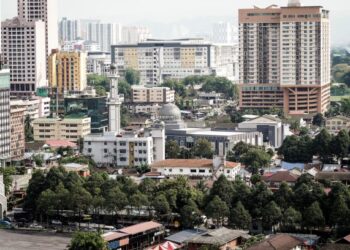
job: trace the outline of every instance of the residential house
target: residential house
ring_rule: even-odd
[[[263,241],[248,248],[247,250],[302,250],[303,248],[303,241],[295,237],[285,234],[277,234],[279,235],[274,235],[269,237]]]
[[[325,123],[326,128],[330,133],[335,135],[338,134],[339,131],[345,129],[343,130],[349,131],[350,129],[350,119],[349,117],[341,116],[334,116],[336,117],[327,118],[326,121],[326,125]]]
[[[300,176],[288,171],[278,171],[275,173],[266,173],[262,176],[262,180],[265,181],[270,188],[271,189],[278,189],[280,186],[282,182],[284,182],[286,183],[290,186],[294,186],[297,180]]]

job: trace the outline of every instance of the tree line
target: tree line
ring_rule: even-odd
[[[263,181],[258,181],[250,185],[239,179],[230,182],[223,175],[209,188],[203,181],[199,181],[195,186],[189,184],[188,180],[183,177],[165,180],[160,183],[150,179],[144,179],[139,185],[126,177],[119,177],[115,180],[109,178],[106,173],[95,173],[87,178],[83,178],[74,173],[68,173],[62,168],[53,168],[45,175],[41,170],[34,173],[29,185],[24,203],[25,210],[30,212],[34,218],[45,218],[62,210],[72,210],[79,215],[86,214],[98,214],[102,211],[109,213],[116,219],[110,223],[116,223],[121,212],[129,205],[138,211],[146,207],[152,208],[155,212],[154,217],[149,219],[156,219],[163,222],[169,221],[169,218],[177,214],[182,228],[192,228],[203,223],[203,215],[213,219],[214,224],[223,225],[238,229],[249,229],[253,222],[260,222],[265,230],[269,230],[279,223],[279,230],[288,232],[315,229],[327,227],[349,229],[350,221],[350,191],[348,187],[340,183],[317,183],[308,175],[302,175],[293,187],[283,182],[274,194]],[[330,192],[326,195],[325,188],[330,188]]]

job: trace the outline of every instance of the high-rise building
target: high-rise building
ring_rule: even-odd
[[[28,21],[20,17],[15,17],[15,18],[2,22],[1,34],[2,44],[2,50],[3,56],[9,65],[11,78],[10,77],[11,89],[11,94],[18,95],[24,95],[29,96],[35,93],[36,88],[46,86],[46,66],[45,47],[45,23],[42,21]]]
[[[58,27],[57,4],[57,0],[18,0],[18,16],[23,18],[30,22],[31,21],[35,21],[40,20],[44,21],[45,25],[46,50],[46,59],[53,49],[57,49],[59,47],[58,42]]]
[[[157,40],[155,39],[151,39],[135,44],[124,44],[112,46],[112,63],[116,64],[119,72],[122,76],[127,68],[132,68],[139,71],[142,85],[158,85],[167,79],[182,79],[188,76],[195,75],[205,75],[216,74],[219,76],[225,76],[230,78],[233,70],[227,75],[226,66],[218,62],[218,53],[222,50],[217,50],[217,46],[200,39]],[[220,74],[225,71],[225,75]]]
[[[0,64],[0,120],[0,167],[2,167],[3,163],[10,158],[10,144],[11,140],[10,133],[11,132],[10,127],[10,73],[9,69],[4,69],[1,63]],[[0,217],[1,219],[1,214]]]
[[[135,43],[146,41],[146,40],[151,38],[152,36],[150,31],[147,27],[129,26],[123,26],[122,29],[122,36],[121,43],[126,44],[137,44]]]
[[[212,26],[212,39],[211,37],[212,42],[217,43],[229,44],[233,44],[234,42],[234,29],[235,31],[233,24],[232,24],[228,22],[217,22],[219,23],[214,23]]]
[[[74,91],[81,91],[85,89],[87,85],[86,68],[86,59],[87,55],[83,52],[64,52],[56,50],[53,50],[49,58],[49,83],[50,87],[58,89],[58,95],[62,96],[65,92]]]
[[[80,38],[82,38],[81,33],[81,25],[79,20],[70,20],[65,17],[59,22],[59,40],[61,43],[65,41],[71,41],[76,40]]]
[[[274,5],[264,9],[259,8],[243,9],[239,10],[239,33],[240,91],[240,108],[283,108],[285,115],[311,115],[317,113],[322,113],[326,111],[330,102],[330,47],[329,12],[320,6],[302,6],[298,0],[290,0],[288,6],[279,8]]]

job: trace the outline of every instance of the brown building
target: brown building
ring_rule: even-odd
[[[304,242],[301,240],[295,237],[285,234],[278,234],[276,235],[270,236],[270,237],[263,241],[248,248],[247,250],[277,250],[275,249],[284,250],[295,250],[304,249]]]
[[[295,115],[302,116],[326,112],[330,102],[330,53],[329,30],[329,12],[320,6],[301,6],[298,0],[290,0],[288,6],[279,8],[274,5],[264,8],[239,9],[239,38],[240,50],[239,54],[240,70],[240,108],[282,108],[287,115]]]
[[[26,110],[25,108],[14,106],[16,105],[11,105],[10,109],[11,111],[10,119],[11,127],[11,160],[20,160],[23,158],[25,149],[25,133],[24,122],[25,118],[24,114]]]

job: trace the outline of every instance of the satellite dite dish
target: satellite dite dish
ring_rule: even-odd
[[[301,5],[300,0],[289,0],[288,5],[288,7],[300,7]]]

